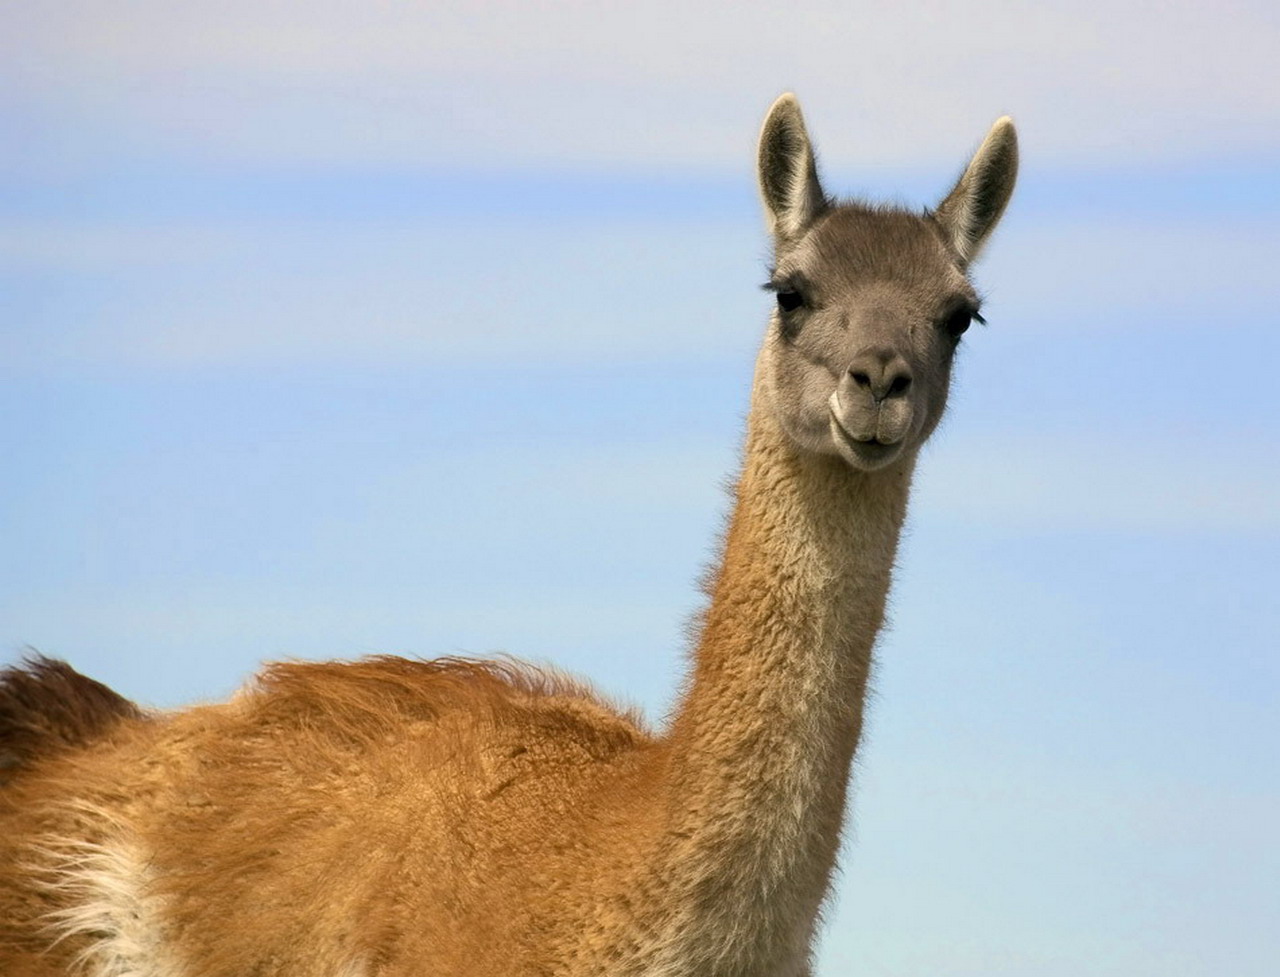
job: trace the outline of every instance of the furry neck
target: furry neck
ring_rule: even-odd
[[[880,629],[914,461],[912,457],[873,473],[856,472],[840,460],[800,451],[781,430],[758,384],[732,519],[695,656],[693,674],[671,729],[665,838],[657,863],[671,898],[673,958],[692,974],[804,974],[812,931],[836,859],[851,760],[859,738],[873,644]]]

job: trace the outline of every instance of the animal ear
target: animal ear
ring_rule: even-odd
[[[1014,188],[1018,164],[1017,134],[1011,118],[1005,116],[996,121],[955,186],[935,211],[935,216],[964,265],[975,259],[1004,211]]]
[[[792,93],[786,93],[779,97],[770,108],[761,131],[758,148],[758,181],[770,233],[780,239],[795,238],[828,206],[817,176],[814,156],[797,99]]]

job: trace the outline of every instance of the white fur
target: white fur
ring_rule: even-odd
[[[184,970],[172,960],[158,920],[158,897],[148,891],[151,879],[146,852],[102,811],[86,810],[76,813],[87,822],[96,822],[87,837],[101,837],[97,842],[62,836],[47,836],[37,848],[39,863],[31,867],[43,886],[62,907],[45,916],[46,927],[57,943],[71,938],[86,943],[76,956],[76,964],[87,977],[183,977]]]

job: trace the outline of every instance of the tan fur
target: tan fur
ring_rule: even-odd
[[[775,105],[762,149],[762,183],[776,188],[770,220],[786,227],[778,264],[809,282],[827,277],[825,316],[843,316],[854,372],[865,369],[858,322],[875,318],[875,341],[915,371],[906,406],[916,434],[887,446],[823,442],[827,391],[809,359],[800,394],[789,387],[798,346],[776,313],[758,363],[741,476],[687,684],[670,726],[657,735],[577,684],[515,664],[373,658],[351,663],[275,663],[230,703],[144,716],[63,667],[12,669],[0,676],[0,738],[5,734],[4,689],[10,689],[17,754],[0,798],[0,976],[55,977],[81,968],[95,977],[627,977],[797,977],[808,974],[814,931],[836,858],[850,767],[917,449],[941,415],[954,343],[917,334],[970,292],[946,238],[929,218],[829,206],[817,183],[795,100]],[[861,404],[862,415],[882,409],[887,394]],[[45,723],[55,713],[89,718]]]

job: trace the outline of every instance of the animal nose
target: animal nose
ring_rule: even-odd
[[[877,403],[891,397],[900,396],[910,388],[913,379],[911,369],[903,357],[892,349],[878,347],[863,350],[851,362],[847,371],[856,386],[869,392]]]

